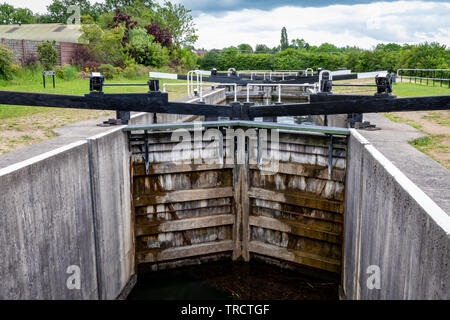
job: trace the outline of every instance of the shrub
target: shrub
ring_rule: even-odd
[[[154,41],[160,44],[164,47],[171,47],[172,45],[172,36],[168,28],[167,27],[162,29],[158,23],[153,21],[148,25],[144,27],[149,35],[153,35]]]
[[[63,68],[63,78],[64,80],[69,81],[77,78],[78,70],[76,67],[69,64],[65,64]]]
[[[100,64],[99,62],[95,61],[87,61],[84,65],[84,70],[87,72],[94,72],[98,71]]]
[[[63,79],[64,77],[64,72],[62,67],[58,66],[56,68],[55,66],[55,70],[54,68],[56,78]]]
[[[169,61],[169,53],[167,47],[162,47],[160,43],[153,42],[154,38],[153,36],[148,34],[144,29],[140,28],[136,28],[130,31],[130,36],[129,43],[126,48],[130,54],[135,60],[137,63],[147,65],[145,66],[161,67]]]
[[[35,54],[33,53],[30,54],[23,58],[22,63],[23,66],[28,67],[36,66],[37,65],[39,61]]]
[[[112,79],[117,75],[117,71],[112,65],[108,64],[103,64],[99,66],[98,71],[102,73],[101,74],[105,76],[106,79]]]
[[[54,40],[52,43],[47,40],[47,41],[42,43],[37,46],[38,58],[41,63],[46,70],[50,70],[54,68],[58,61],[58,51],[54,48],[55,42]]]
[[[77,78],[80,79],[84,79],[89,78],[90,75],[91,74],[85,71],[81,71],[77,74]]]
[[[96,60],[94,55],[88,47],[86,46],[81,45],[77,45],[73,53],[72,64],[73,65],[77,66],[80,68],[86,68],[86,64],[88,63]]]
[[[13,73],[13,69],[12,66],[14,62],[15,58],[13,52],[7,48],[3,45],[0,45],[0,78],[6,80],[12,79],[11,78]]]

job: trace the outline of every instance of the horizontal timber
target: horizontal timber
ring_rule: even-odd
[[[343,214],[344,210],[344,205],[341,201],[325,200],[325,199],[310,195],[305,193],[297,192],[296,193],[292,192],[280,191],[281,190],[274,191],[266,189],[253,187],[249,190],[248,194],[250,198],[260,199],[269,201],[273,201],[283,203],[304,207],[326,211],[334,212]]]
[[[340,244],[342,243],[342,238],[340,234],[312,228],[303,224],[290,220],[277,219],[261,216],[250,216],[249,224],[253,226],[273,230],[283,232],[314,239],[321,240],[333,243]]]
[[[148,225],[136,225],[136,230],[135,232],[137,237],[141,236],[150,235],[161,233],[173,232],[177,232],[189,230],[207,228],[234,224],[234,216],[230,214],[222,214],[224,215],[219,215],[202,217],[190,218],[179,220],[168,221],[162,222],[158,224]]]
[[[341,272],[340,260],[332,259],[313,254],[304,252],[296,250],[292,250],[268,244],[258,241],[251,241],[249,244],[249,248],[250,252],[275,258],[320,269],[337,273]]]
[[[194,201],[212,199],[229,197],[233,197],[233,192],[232,187],[226,187],[222,188],[209,188],[201,189],[183,190],[162,192],[158,193],[154,193],[150,195],[140,195],[136,196],[134,200],[134,204],[136,207],[141,206],[147,206],[152,205]]]
[[[154,249],[146,251],[136,252],[138,263],[152,263],[171,260],[186,258],[196,256],[205,255],[223,252],[232,250],[232,240],[225,240],[223,241],[211,242],[187,246],[178,247],[160,250],[158,249]]]
[[[151,175],[166,174],[183,173],[187,172],[204,171],[216,170],[225,169],[232,169],[234,165],[222,164],[187,164],[165,163],[156,163],[154,164],[150,163],[148,173],[145,172],[145,163],[134,163],[134,176]]]

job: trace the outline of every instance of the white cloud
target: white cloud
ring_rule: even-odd
[[[368,4],[350,5],[335,5],[319,8],[307,7],[307,8],[287,6],[265,11],[263,10],[246,9],[239,11],[227,12],[220,16],[201,13],[195,20],[198,31],[199,39],[196,46],[209,49],[220,48],[247,42],[253,46],[262,42],[272,47],[279,44],[281,28],[286,26],[289,39],[303,38],[311,44],[319,44],[325,42],[329,42],[339,46],[352,45],[369,48],[381,42],[416,43],[427,41],[437,41],[450,47],[450,3],[414,1],[398,1],[396,2],[377,2]]]

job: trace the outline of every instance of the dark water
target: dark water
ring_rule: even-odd
[[[309,115],[307,116],[285,117],[277,117],[277,122],[285,124],[295,124],[316,125],[321,125],[318,121],[318,117],[316,116]],[[261,105],[267,105],[275,103],[271,98],[265,98],[263,99],[253,99],[250,101],[256,105],[256,106]],[[223,105],[230,104],[233,100],[228,100],[222,103]],[[299,103],[304,101],[289,100],[289,103]],[[255,118],[255,121],[262,122],[264,118]],[[229,120],[229,118],[219,118],[219,120]],[[246,101],[242,100],[238,101],[242,103]]]
[[[138,276],[138,282],[127,299],[134,300],[338,300],[338,288],[337,283],[311,278],[294,271],[282,269],[278,267],[258,262],[245,263],[241,262],[225,262],[216,263],[148,273]]]

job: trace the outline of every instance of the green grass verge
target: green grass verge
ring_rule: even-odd
[[[21,78],[6,82],[6,81],[0,82],[0,90],[5,91],[17,91],[28,92],[47,93],[60,94],[83,95],[89,92],[89,79],[78,79],[67,81],[56,79],[56,89],[53,88],[51,81],[47,81],[46,87],[44,90],[42,80],[40,81],[35,79],[25,80]],[[39,112],[52,112],[54,108],[20,106],[0,105],[0,119],[11,119]],[[149,88],[140,86],[142,87],[104,87],[104,93],[131,93],[146,92]],[[122,78],[106,81],[108,83],[146,83],[149,79],[144,77],[139,79],[126,79]],[[179,92],[177,97],[185,95],[185,87],[173,87],[169,90]],[[169,80],[160,80],[161,89],[164,83],[170,83],[183,82],[185,81]],[[50,76],[47,80],[51,80]]]
[[[422,96],[445,95],[450,95],[450,88],[446,87],[432,86],[428,86],[410,83],[393,83],[393,94],[400,97],[409,97]]]

